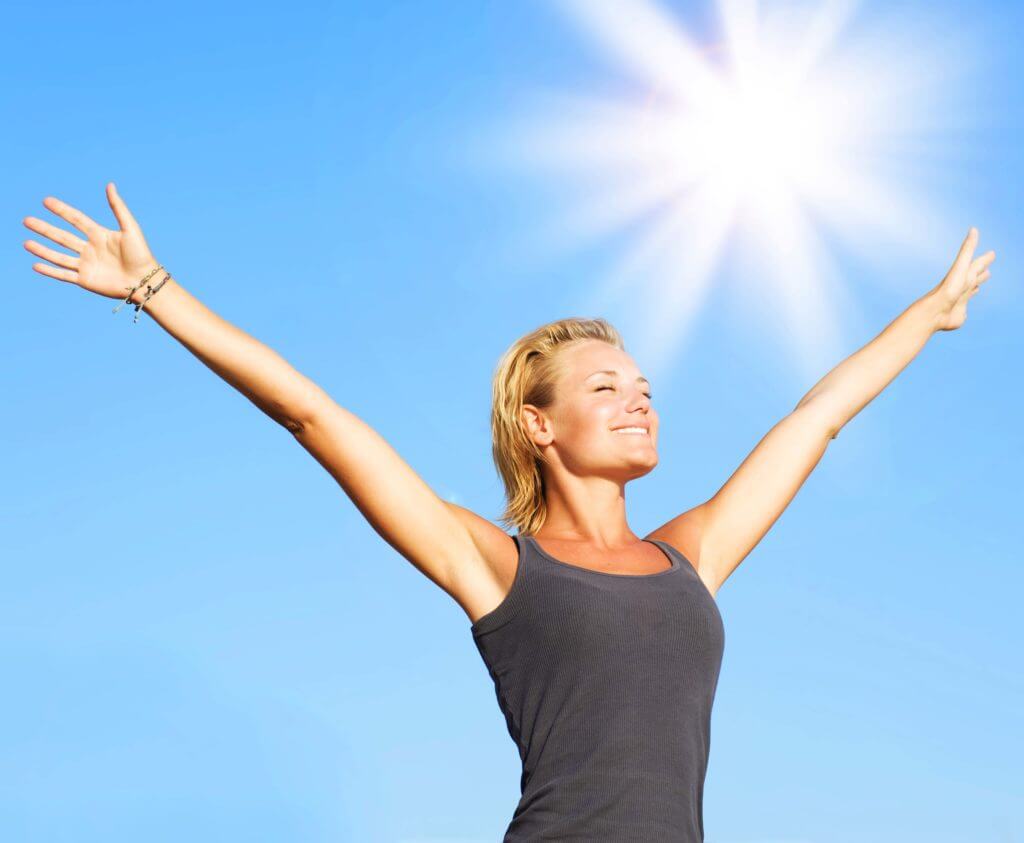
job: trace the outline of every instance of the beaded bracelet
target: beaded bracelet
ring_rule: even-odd
[[[147,302],[166,282],[171,277],[170,273],[164,270],[165,274],[163,279],[154,287],[147,284],[145,298],[139,303],[135,304],[136,313],[132,323],[137,323],[139,315]],[[126,297],[119,305],[114,308],[112,312],[116,313],[123,305],[131,302],[131,296],[157,272],[165,268],[161,265],[159,265],[149,273],[134,287],[125,289],[129,290]]]
[[[171,276],[166,270],[163,278],[154,288],[147,285],[145,298],[136,307],[136,313],[133,320],[133,324],[138,321],[139,315],[150,298],[155,295]]]

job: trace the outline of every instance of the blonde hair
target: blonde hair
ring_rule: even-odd
[[[493,377],[491,423],[493,460],[505,487],[505,509],[499,520],[523,534],[533,534],[544,524],[547,511],[543,479],[540,465],[544,460],[540,450],[529,436],[521,416],[522,405],[531,404],[542,409],[554,404],[560,367],[559,353],[586,340],[601,340],[625,351],[623,340],[617,330],[603,318],[566,318],[541,326],[518,340],[501,356]]]

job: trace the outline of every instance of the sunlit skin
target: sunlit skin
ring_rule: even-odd
[[[539,446],[547,462],[543,465],[548,513],[538,538],[550,537],[584,541],[593,546],[611,548],[638,541],[626,523],[625,490],[628,481],[648,474],[657,464],[658,415],[651,403],[652,388],[646,381],[636,381],[643,374],[628,353],[601,340],[589,340],[560,353],[561,375],[555,404],[543,410],[526,403],[521,415],[533,441]],[[650,427],[650,436],[616,433],[613,428],[633,425]],[[604,374],[603,370],[615,370],[616,375]]]
[[[442,500],[372,427],[335,401],[270,347],[218,316],[172,278],[148,301],[144,312],[217,374],[283,427],[333,476],[377,532],[430,579],[447,591],[474,621],[502,602],[514,577],[518,558],[512,537],[489,520],[452,502]],[[687,556],[712,596],[781,515],[840,430],[912,361],[935,333],[959,329],[966,320],[968,303],[990,276],[994,250],[975,257],[979,234],[972,226],[946,276],[909,305],[878,336],[834,367],[766,434],[712,497],[682,512],[644,537],[668,542]],[[625,485],[657,466],[658,418],[647,393],[652,392],[630,354],[604,342],[590,341],[564,350],[555,402],[550,408],[522,407],[523,423],[546,458],[547,519],[536,534],[567,561],[612,571],[645,573],[666,565],[662,551],[633,535],[626,520]],[[35,217],[24,217],[24,226],[72,252],[67,254],[32,239],[24,242],[25,249],[46,261],[32,264],[36,272],[108,298],[121,298],[157,265],[139,225],[112,183],[107,184],[107,199],[120,227],[109,229],[55,196],[45,197],[44,206],[76,229],[77,234]],[[615,433],[613,427],[650,424],[651,438]],[[616,375],[593,374],[606,368]]]

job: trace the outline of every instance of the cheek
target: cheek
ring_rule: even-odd
[[[589,435],[596,439],[604,439],[610,435],[616,435],[610,430],[621,417],[621,408],[608,403],[595,405],[587,420],[586,425]]]
[[[582,408],[570,418],[571,433],[572,439],[591,441],[602,438],[609,433],[619,410],[608,402],[602,402],[598,401]]]
[[[597,401],[589,408],[587,422],[592,427],[607,430],[622,413],[621,407],[611,401]]]

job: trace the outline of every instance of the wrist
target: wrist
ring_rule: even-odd
[[[933,333],[938,331],[943,315],[948,312],[949,308],[946,302],[945,303],[935,289],[921,297],[914,305],[924,321]]]
[[[129,295],[129,300],[134,304],[135,315],[132,322],[137,322],[143,311],[159,321],[161,312],[166,306],[170,306],[176,289],[180,290],[173,277],[165,266],[157,270],[159,264],[155,261],[142,273],[138,275],[133,285],[141,285]]]
[[[119,298],[124,299],[127,293],[128,299],[132,304],[138,304],[145,296],[146,285],[151,286],[158,284],[163,277],[163,270],[156,268],[162,264],[154,258],[138,265],[130,270],[130,274],[124,282],[124,291]],[[128,293],[129,289],[133,292]]]
[[[156,269],[161,265],[157,260],[153,259],[136,271],[132,277],[129,289],[137,287],[129,296],[129,301],[133,304],[139,305],[146,297],[148,288],[153,288],[163,280],[165,269]]]

